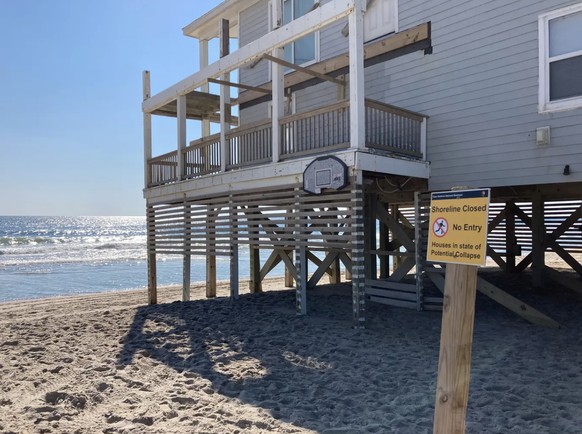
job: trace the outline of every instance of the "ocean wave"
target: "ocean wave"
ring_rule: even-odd
[[[126,246],[121,246],[120,244],[112,243],[107,243],[94,247],[94,249],[98,250],[117,249],[122,248],[126,248]]]
[[[31,245],[48,244],[52,244],[55,242],[55,238],[41,237],[2,237],[0,240],[0,245],[6,246],[23,245]]]

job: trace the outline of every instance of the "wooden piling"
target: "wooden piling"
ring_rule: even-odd
[[[544,201],[540,193],[536,193],[532,199],[532,263],[531,267],[532,271],[532,283],[534,287],[539,288],[543,287],[543,275],[545,264],[545,248],[544,244],[546,232],[545,233],[544,212]]]
[[[477,275],[478,267],[470,265],[447,264],[443,307],[438,374],[433,431],[434,434],[464,434],[466,426],[466,417],[469,387],[476,293]]]

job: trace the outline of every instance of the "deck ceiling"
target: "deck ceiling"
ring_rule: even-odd
[[[220,98],[218,95],[202,92],[194,91],[186,94],[186,115],[187,119],[196,120],[211,119],[217,117],[220,107]],[[175,99],[169,103],[152,112],[152,114],[164,116],[177,117],[177,101]]]

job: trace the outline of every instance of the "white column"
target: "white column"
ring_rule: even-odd
[[[144,186],[146,189],[151,181],[151,175],[148,162],[152,157],[152,127],[151,114],[144,112],[143,117],[144,152]],[[150,77],[150,71],[143,71],[142,75],[143,91],[143,99],[144,101],[150,98],[151,94]]]
[[[351,148],[361,148],[365,147],[365,107],[364,103],[365,97],[364,74],[364,52],[363,48],[364,40],[363,13],[364,2],[361,0],[354,0],[355,7],[348,19],[349,29],[349,75],[350,97],[350,144]]]
[[[200,40],[199,45],[199,65],[201,70],[208,66],[209,61],[208,52],[208,40]],[[202,127],[201,134],[202,132],[202,137],[206,137],[210,135],[210,120],[202,120]],[[207,83],[201,87],[201,91],[208,93],[209,91],[209,84]]]
[[[230,129],[230,86],[220,85],[220,131],[221,153],[221,171],[224,172],[226,171],[228,155],[228,144],[227,135]],[[222,19],[219,24],[220,38],[220,57],[226,57],[229,53],[229,20]],[[221,79],[225,81],[230,81],[230,73],[226,73],[221,76]]]
[[[177,158],[177,177],[180,181],[185,174],[184,165],[184,160],[183,151],[186,146],[186,95],[180,95],[177,99]]]
[[[284,73],[283,66],[275,62],[271,62],[272,72],[272,154],[272,160],[274,163],[279,162],[281,145],[281,130],[279,121],[284,114]],[[273,57],[282,58],[284,55],[284,50],[281,48],[275,48],[272,53]]]

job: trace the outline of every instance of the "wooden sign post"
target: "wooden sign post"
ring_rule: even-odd
[[[433,193],[431,198],[430,223],[427,260],[447,263],[446,269],[438,373],[433,434],[464,434],[466,427],[466,415],[468,401],[478,265],[485,265],[488,212],[490,189],[482,189]]]
[[[470,377],[471,358],[475,307],[477,273],[478,267],[470,265],[448,264],[446,271],[445,286],[440,344],[440,350],[433,431],[436,434],[465,434],[466,415]]]

